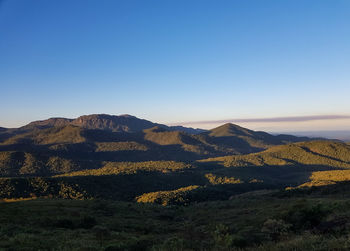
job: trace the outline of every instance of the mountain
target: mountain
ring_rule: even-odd
[[[87,129],[94,129],[109,130],[115,132],[134,132],[141,131],[148,128],[154,127],[156,124],[146,120],[140,119],[130,115],[124,115],[116,116],[104,114],[95,114],[91,115],[87,115],[81,116],[75,119],[57,118],[52,118],[45,120],[32,122],[25,126],[20,129],[41,128],[41,129],[46,128],[60,126],[72,125],[80,127]]]
[[[264,150],[272,146],[310,140],[310,138],[304,137],[299,137],[288,135],[279,135],[275,136],[264,132],[250,130],[230,123],[228,123],[208,131],[201,134],[205,137],[207,142],[221,147],[222,148],[231,149],[238,154],[250,153]]]
[[[228,123],[213,129],[207,132],[209,136],[217,138],[234,137],[250,140],[261,141],[265,142],[265,144],[272,144],[270,145],[282,144],[288,142],[293,142],[306,141],[311,139],[307,137],[299,137],[285,134],[275,135],[260,131],[254,131],[234,124]]]
[[[240,136],[250,136],[257,135],[259,134],[253,131],[239,126],[234,124],[228,123],[213,129],[208,132],[209,135],[215,137],[221,137]]]
[[[115,132],[136,132],[141,131],[148,128],[154,127],[156,124],[146,120],[140,119],[130,115],[125,115],[115,116],[103,114],[97,114],[91,115],[82,116],[74,120],[73,120],[71,124],[82,127],[88,129],[96,129],[109,130]]]
[[[102,114],[82,116],[76,119],[56,118],[33,122],[19,129],[5,129],[0,132],[0,152],[2,156],[0,160],[0,173],[5,176],[32,175],[49,175],[100,167],[109,162],[132,161],[192,161],[205,158],[259,152],[272,146],[310,139],[302,138],[290,136],[275,136],[262,132],[257,132],[231,124],[226,124],[208,131],[201,132],[197,129],[189,129],[193,134],[185,132],[189,128],[179,127],[169,127],[165,125],[155,123],[128,115],[115,116]]]
[[[280,189],[332,184],[342,181],[350,180],[350,145],[335,141],[312,141],[308,138],[285,135],[273,135],[263,132],[258,132],[232,124],[226,124],[210,130],[195,134],[190,134],[180,130],[127,115],[118,116],[104,115],[90,115],[72,119],[57,118],[31,123],[23,128],[0,130],[0,199],[44,197],[55,198],[85,199],[98,198],[167,204],[174,200],[183,205],[195,201],[229,199],[238,194],[265,189]]]
[[[146,120],[137,118],[137,117],[125,114],[120,116],[104,114],[93,114],[91,115],[84,115],[79,117],[75,119],[61,118],[52,118],[45,120],[36,121],[32,122],[25,126],[18,128],[22,131],[24,130],[39,129],[43,129],[53,127],[57,127],[71,125],[78,126],[87,129],[96,129],[107,130],[115,132],[127,132],[131,133],[135,132],[139,132],[145,129],[151,128],[156,126],[160,126],[172,131],[182,131],[191,134],[198,134],[207,130],[199,129],[189,128],[181,126],[168,126],[156,123]],[[6,130],[5,128],[2,129]],[[1,127],[0,130],[1,133]]]
[[[275,146],[261,152],[244,155],[226,156],[206,159],[204,160],[200,160],[201,163],[206,163],[215,162],[226,167],[245,167],[252,166],[250,167],[265,166],[293,166],[297,167],[314,165],[312,166],[323,166],[333,168],[350,168],[350,145],[341,142],[329,141],[311,141],[307,142],[300,142],[291,144]]]

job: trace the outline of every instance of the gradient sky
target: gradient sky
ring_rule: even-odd
[[[77,117],[84,114],[102,113],[115,114],[130,114],[160,123],[175,124],[182,122],[206,121],[211,123],[186,123],[196,127],[210,127],[220,120],[332,115],[350,115],[350,0],[240,0],[157,0],[112,0],[108,1],[94,0],[0,0],[0,127],[17,127],[34,120],[56,117]],[[242,124],[253,129],[277,130],[350,129],[350,119],[319,119],[306,122],[248,122]]]

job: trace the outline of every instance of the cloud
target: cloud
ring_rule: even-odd
[[[195,121],[191,121],[179,123],[175,123],[178,125],[178,124],[185,125],[191,125],[212,124],[237,123],[268,123],[275,122],[273,123],[286,122],[304,122],[318,120],[333,120],[346,119],[350,119],[350,115],[314,115],[312,116],[302,116],[282,117],[260,118],[256,118],[234,119],[217,120]]]

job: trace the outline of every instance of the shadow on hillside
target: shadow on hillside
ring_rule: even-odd
[[[308,152],[321,157],[326,158],[337,161],[341,162],[345,164],[350,164],[350,162],[343,161],[340,159],[335,158],[330,156],[324,155],[311,150],[309,148],[305,147],[300,147],[307,152]]]
[[[161,145],[145,139],[145,133],[143,132],[136,133],[114,132],[99,130],[84,130],[84,136],[93,144],[96,142],[136,142],[147,147],[147,151],[139,150],[129,150],[113,151],[95,152],[96,146],[94,150],[87,153],[81,152],[80,154],[86,158],[107,161],[145,161],[168,160],[186,161],[203,158],[203,155],[193,152],[185,150],[181,144],[177,144]],[[185,143],[194,143],[193,141],[189,142],[187,138]]]
[[[61,177],[23,177],[4,179],[0,179],[0,198],[12,198],[29,197],[33,195],[38,197],[43,196],[48,196],[60,198],[71,198],[78,193],[84,195],[84,198],[101,198],[108,199],[132,201],[135,197],[144,193],[159,191],[172,190],[192,185],[205,185],[206,179],[199,174],[187,172],[173,172],[169,173],[155,172],[139,172],[135,174],[104,175],[98,176],[83,176]]]
[[[302,188],[287,190],[281,191],[276,195],[279,197],[289,197],[302,196],[300,197],[312,195],[313,196],[322,196],[323,198],[328,195],[331,195],[332,198],[336,197],[340,197],[344,198],[345,197],[350,198],[350,181],[339,181],[334,184],[330,184],[321,186],[303,187]]]
[[[313,172],[320,171],[339,170],[343,170],[345,169],[324,165],[300,165],[299,163],[295,163],[291,165],[277,166],[248,166],[228,167],[224,167],[221,162],[217,161],[212,161],[210,162],[197,162],[198,168],[200,170],[206,171],[221,176],[234,177],[246,182],[255,179],[263,181],[264,183],[273,184],[277,184],[283,187],[296,186],[310,181],[310,177]]]
[[[242,139],[237,137],[227,136],[224,136],[220,137],[208,137],[207,140],[209,143],[219,145],[230,148],[234,148],[238,150],[241,154],[246,154],[255,152],[259,152],[265,150],[265,148],[259,148],[251,146],[248,142]]]

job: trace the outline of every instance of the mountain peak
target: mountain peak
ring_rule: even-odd
[[[102,114],[91,114],[89,115],[83,115],[79,117],[74,119],[60,118],[52,118],[45,120],[35,121],[30,123],[25,126],[21,127],[21,129],[28,130],[35,129],[33,128],[41,129],[60,126],[60,127],[70,125],[78,126],[87,129],[95,129],[106,130],[116,132],[139,132],[156,126],[160,126],[164,129],[171,131],[182,131],[191,134],[199,134],[207,130],[189,128],[180,126],[167,126],[162,124],[154,123],[145,119],[141,119],[129,114],[116,115]]]
[[[154,127],[156,124],[146,120],[140,119],[136,117],[129,115],[124,115],[116,116],[118,115],[98,114],[93,114],[91,115],[87,115],[81,116],[73,121],[72,120],[72,124],[83,127],[89,129],[100,129],[113,131],[118,132],[132,132],[141,131],[148,128]]]
[[[209,135],[212,136],[217,137],[236,136],[251,136],[254,132],[254,131],[244,128],[235,124],[230,123],[226,123],[226,124],[220,126],[209,131]]]

